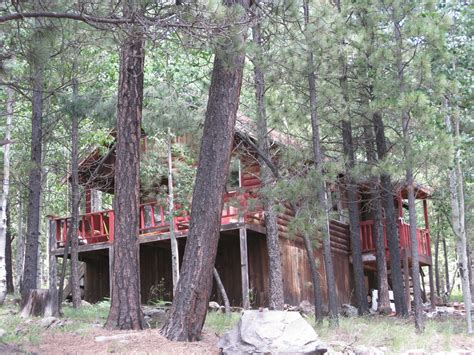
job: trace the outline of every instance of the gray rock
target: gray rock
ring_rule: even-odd
[[[343,304],[342,307],[342,315],[348,317],[356,317],[358,314],[358,309],[355,307],[349,304]]]
[[[220,306],[217,302],[213,301],[209,302],[209,310],[218,311],[220,310]]]
[[[360,345],[357,345],[352,347],[353,352],[357,355],[380,355],[384,354],[384,352],[378,348],[376,347]]]
[[[162,309],[156,309],[151,308],[144,310],[144,316],[145,320],[151,329],[152,328],[158,328],[165,323],[167,315],[166,311]]]
[[[234,353],[305,353],[320,354],[325,353],[327,348],[318,337],[314,330],[301,316],[298,312],[248,310],[243,312],[241,319],[235,327],[224,335],[219,341],[218,346],[225,354]]]
[[[306,300],[303,300],[299,305],[299,311],[306,315],[310,315],[315,314],[315,308],[313,304]]]
[[[3,329],[0,329],[0,337],[3,337],[6,333],[7,332]]]
[[[56,322],[57,323],[61,321],[57,318],[55,317],[45,317],[40,320],[39,325],[44,328],[49,328],[53,326]]]

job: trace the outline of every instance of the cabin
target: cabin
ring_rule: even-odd
[[[268,305],[268,259],[266,249],[266,235],[263,210],[258,201],[260,182],[260,165],[252,144],[256,140],[248,121],[240,118],[237,125],[228,187],[225,193],[221,222],[220,237],[215,265],[222,280],[231,304],[247,308]],[[101,209],[101,200],[111,199],[114,189],[115,144],[111,143],[106,149],[96,148],[80,162],[79,180],[85,191],[85,213],[81,215],[77,233],[80,241],[79,258],[83,265],[83,299],[93,303],[110,296],[110,282],[111,258],[114,242],[114,210],[110,208]],[[143,196],[139,211],[140,276],[142,302],[147,303],[159,300],[171,301],[173,292],[170,233],[174,233],[178,241],[179,259],[183,257],[188,233],[190,217],[186,209],[177,208],[172,221],[168,217],[166,200]],[[310,270],[302,238],[291,234],[287,226],[295,214],[287,205],[278,216],[278,227],[281,252],[285,303],[296,306],[303,300],[314,301]],[[353,284],[349,227],[344,218],[344,203],[337,203],[341,217],[330,220],[331,246],[339,304],[351,303],[353,295]],[[367,291],[377,287],[374,267],[375,245],[372,234],[372,222],[364,213],[364,194],[361,189],[360,209],[361,213],[361,236],[363,249]],[[50,217],[50,232],[54,242],[50,252],[57,257],[63,257],[68,235],[70,217]],[[420,267],[429,266],[431,271],[431,257],[426,205],[427,194],[420,192],[416,197],[423,200],[426,221],[425,228],[419,230]],[[409,266],[411,258],[409,252],[408,225],[400,219],[399,226],[401,251]],[[314,256],[318,262],[324,301],[327,305],[327,291],[321,248],[315,248]],[[277,132],[271,132],[272,147],[289,144],[285,137]],[[399,214],[403,213],[403,201],[406,197],[406,190],[402,188],[396,198]],[[341,190],[336,187],[330,187],[335,198],[343,201]],[[148,150],[146,135],[142,134],[142,152]],[[220,297],[214,284],[212,298],[220,303]],[[158,185],[166,185],[162,177],[157,177]],[[181,144],[193,144],[181,136]]]

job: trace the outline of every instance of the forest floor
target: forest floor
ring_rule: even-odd
[[[170,342],[161,335],[158,329],[149,329],[140,332],[132,331],[108,331],[103,328],[108,312],[109,303],[105,302],[92,306],[86,306],[77,311],[68,306],[64,306],[64,317],[51,322],[41,318],[22,319],[18,313],[18,307],[9,300],[5,306],[0,309],[0,343],[0,353],[27,353],[50,354],[95,353],[160,353],[191,354],[218,353],[217,342],[222,334],[236,324],[240,316],[237,312],[230,317],[214,312],[208,314],[201,342],[185,343]],[[339,329],[330,329],[325,325],[316,328],[317,332],[331,349],[330,353],[363,353],[367,354],[382,353],[412,353],[415,348],[417,353],[426,353],[447,352],[462,354],[474,353],[474,337],[465,335],[463,319],[453,318],[427,320],[425,332],[421,334],[415,333],[413,322],[392,317],[366,316],[368,317],[341,318]]]

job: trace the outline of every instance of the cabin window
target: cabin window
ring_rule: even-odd
[[[227,182],[226,188],[228,192],[233,191],[237,191],[240,186],[240,160],[238,159],[232,159],[230,164],[228,181]]]

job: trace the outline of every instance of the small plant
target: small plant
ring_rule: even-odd
[[[170,299],[170,295],[166,288],[165,279],[162,277],[160,281],[156,284],[151,286],[149,293],[148,299],[148,303],[154,305],[162,304],[168,302],[164,300]]]

